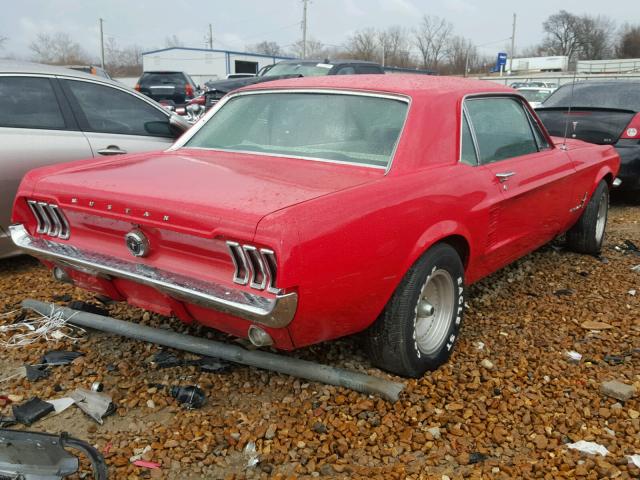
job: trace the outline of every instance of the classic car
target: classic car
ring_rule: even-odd
[[[566,232],[568,245],[579,252],[598,253],[603,241],[608,209],[608,193],[618,171],[619,157],[612,147],[550,137],[524,99],[512,89],[488,82],[417,75],[362,75],[290,79],[252,86],[227,96],[167,151],[47,167],[32,171],[24,178],[15,204],[11,234],[15,244],[43,260],[57,278],[117,300],[250,339],[256,345],[288,350],[363,331],[373,364],[400,375],[418,376],[448,360],[462,324],[466,287]]]

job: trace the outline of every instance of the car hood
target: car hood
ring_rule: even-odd
[[[116,215],[133,223],[164,222],[167,217],[172,225],[208,236],[232,233],[253,234],[258,223],[264,216],[292,205],[371,181],[384,175],[384,171],[380,169],[282,157],[184,148],[171,152],[157,152],[58,166],[59,170],[50,170],[38,180],[33,194],[45,198],[54,198],[60,205],[108,216]]]
[[[225,93],[250,85],[283,79],[299,77],[299,75],[280,75],[278,76],[262,76],[223,80],[206,82],[206,86],[208,90],[213,91],[213,90]]]

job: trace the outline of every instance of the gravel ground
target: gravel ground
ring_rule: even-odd
[[[400,401],[395,404],[340,388],[325,386],[238,365],[223,373],[202,373],[194,366],[158,369],[149,364],[159,347],[90,331],[78,343],[62,342],[4,350],[0,359],[0,373],[26,363],[34,363],[51,348],[75,349],[85,354],[70,366],[55,367],[50,377],[36,382],[11,380],[0,383],[0,394],[56,398],[99,379],[118,406],[117,413],[97,424],[73,407],[59,415],[45,417],[30,428],[50,432],[66,431],[105,450],[112,478],[305,478],[321,476],[339,478],[632,478],[640,476],[640,469],[628,463],[627,455],[640,454],[640,394],[624,403],[600,393],[600,383],[615,378],[640,390],[640,273],[630,269],[640,263],[640,256],[614,248],[628,239],[640,245],[640,208],[621,204],[612,207],[603,258],[583,256],[547,246],[472,287],[462,335],[450,363],[418,380],[409,380]],[[64,300],[94,300],[90,294],[52,281],[46,270],[32,259],[21,257],[0,262],[0,313],[14,310],[27,297],[65,304]],[[370,366],[353,337],[297,351],[295,356],[387,377]],[[107,309],[115,317],[220,339],[225,337],[116,303]],[[158,385],[201,385],[209,400],[202,409],[184,410]],[[565,447],[578,440],[595,441],[610,451],[607,457],[587,455]],[[153,471],[129,465],[135,449],[151,446],[143,458],[161,463],[161,470]],[[260,463],[247,469],[246,443],[255,441]],[[596,331],[581,326],[586,321],[604,322],[611,327]],[[580,362],[571,362],[564,353],[572,350],[583,354]],[[15,315],[0,319],[0,323],[10,323]],[[615,362],[605,355],[618,355]],[[10,414],[9,405],[1,413]]]

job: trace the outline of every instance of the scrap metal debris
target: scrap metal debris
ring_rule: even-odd
[[[196,359],[189,360],[180,358],[176,355],[166,350],[161,350],[155,354],[151,363],[159,369],[170,368],[182,366],[199,366],[201,371],[210,372],[225,372],[229,370],[231,366],[231,364],[216,358],[203,356]]]
[[[255,466],[259,463],[259,455],[256,450],[256,446],[255,442],[251,441],[246,444],[244,451],[244,454],[247,459],[246,468],[251,468]]]
[[[36,432],[0,429],[0,478],[27,480],[52,480],[61,479],[77,472],[79,468],[79,459],[67,451],[66,448],[71,448],[84,454],[90,461],[92,466],[94,480],[108,480],[108,471],[103,456],[93,447],[86,442],[70,437],[66,434],[54,435]]]
[[[70,396],[81,410],[101,425],[103,424],[103,418],[113,413],[116,409],[109,395],[99,392],[79,388],[72,392]]]

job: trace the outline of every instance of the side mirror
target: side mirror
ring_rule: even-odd
[[[187,130],[192,126],[187,120],[180,116],[175,114],[172,114],[169,119],[169,126],[171,131],[176,139],[179,137]]]

